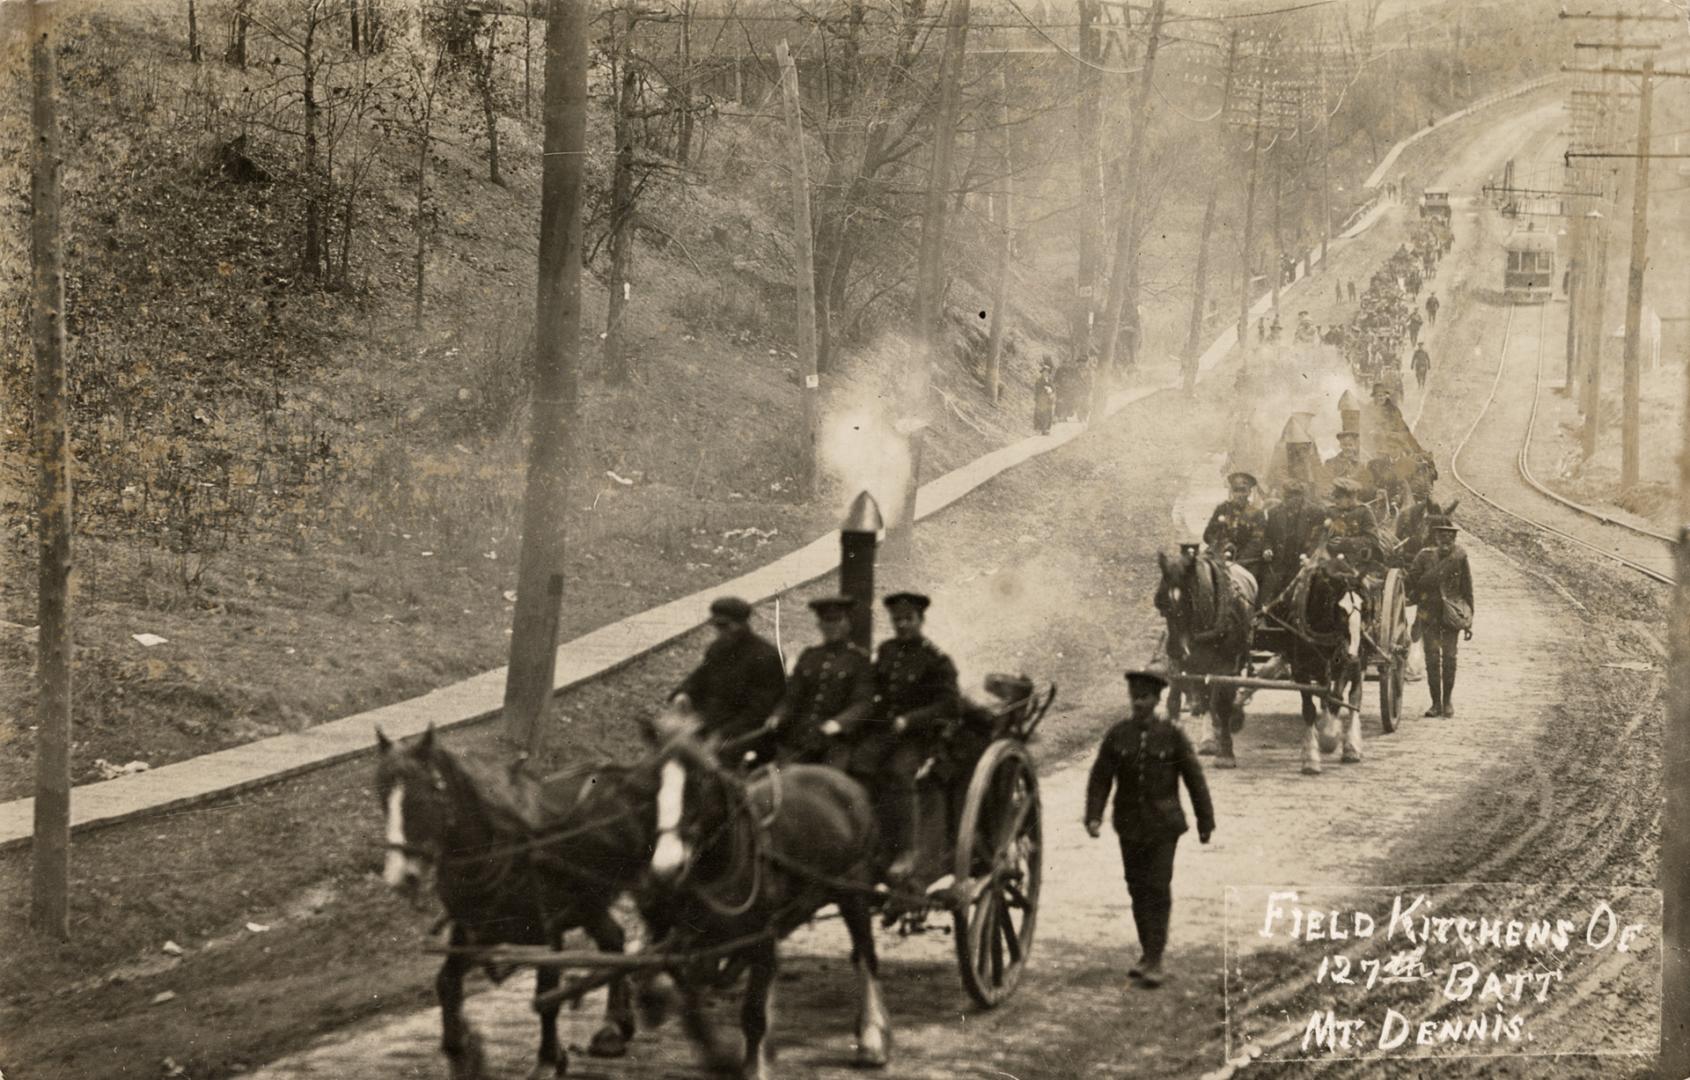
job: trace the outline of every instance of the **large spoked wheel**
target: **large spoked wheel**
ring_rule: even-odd
[[[1410,639],[1406,613],[1406,601],[1402,573],[1398,568],[1387,571],[1379,606],[1380,624],[1377,639],[1380,666],[1378,676],[1380,713],[1382,729],[1386,735],[1395,732],[1400,724],[1407,657]]]
[[[1032,947],[1041,879],[1042,851],[1042,821],[1036,774],[1024,745],[1008,739],[994,742],[982,756],[972,776],[958,830],[955,869],[957,899],[954,907],[956,952],[963,983],[971,997],[983,1007],[993,1007],[1011,996],[1023,973]]]

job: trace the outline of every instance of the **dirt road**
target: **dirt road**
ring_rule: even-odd
[[[1052,480],[1078,485],[1063,517],[1041,519],[1016,536],[979,532],[1002,556],[936,593],[932,635],[957,653],[966,677],[1007,665],[1061,678],[1065,710],[1051,720],[1042,788],[1046,817],[1046,882],[1032,967],[1016,998],[992,1014],[972,1011],[958,983],[947,934],[884,940],[888,997],[898,1037],[892,1077],[1192,1075],[1221,1066],[1223,1025],[1220,977],[1223,890],[1229,885],[1338,883],[1352,885],[1471,880],[1650,882],[1659,677],[1648,596],[1630,592],[1621,606],[1597,604],[1613,578],[1575,551],[1527,563],[1524,532],[1478,513],[1468,543],[1481,605],[1473,642],[1463,652],[1460,720],[1423,720],[1424,684],[1410,684],[1403,730],[1381,738],[1370,699],[1365,761],[1312,778],[1297,774],[1295,697],[1258,696],[1239,744],[1240,770],[1210,775],[1221,824],[1212,845],[1181,844],[1170,961],[1179,976],[1159,993],[1130,990],[1122,973],[1135,951],[1113,842],[1089,840],[1079,825],[1089,741],[1123,706],[1118,669],[1143,657],[1155,632],[1146,568],[1156,547],[1197,530],[1218,492],[1211,460],[1194,451],[1193,433],[1221,440],[1213,415],[1180,416],[1172,399],[1157,399],[1120,417],[1106,438],[1084,440],[1057,455]],[[778,998],[775,1040],[782,1075],[846,1075],[856,994],[838,924],[824,922],[792,939]],[[428,1010],[344,1033],[255,1072],[264,1077],[439,1075],[436,1017]],[[1495,313],[1474,309],[1445,328],[1448,359],[1434,381],[1421,435],[1445,456],[1484,399],[1471,394],[1496,368],[1453,351],[1469,338],[1496,334]],[[526,978],[471,1002],[501,1076],[525,1071],[534,1041]],[[1602,1025],[1636,1024],[1649,1008],[1645,961],[1623,969],[1594,971],[1570,1001],[1594,1035]],[[622,1061],[575,1060],[573,1075],[616,1077],[686,1074],[693,1060],[686,1045],[669,1030],[639,1037]],[[1444,180],[1459,192],[1553,130],[1560,116],[1543,107],[1504,139],[1461,156]],[[1476,274],[1492,270],[1483,232],[1459,221],[1460,243],[1434,288],[1464,298]],[[1575,1058],[1558,1063],[1556,1075],[1627,1076],[1635,1061]],[[1346,251],[1357,277],[1397,241],[1389,220],[1375,239]],[[1541,1075],[1542,1061],[1445,1064],[1478,1075]],[[595,1023],[596,1003],[566,1019],[568,1043],[584,1044]],[[989,526],[994,509],[989,491],[971,513]],[[1374,1076],[1376,1064],[1335,1067]]]

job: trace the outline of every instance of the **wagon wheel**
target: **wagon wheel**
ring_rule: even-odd
[[[1401,569],[1390,569],[1386,575],[1379,607],[1380,623],[1377,638],[1379,669],[1378,683],[1381,724],[1384,734],[1394,733],[1400,723],[1407,652],[1409,645],[1409,633],[1407,625],[1405,595]]]
[[[1037,779],[1030,756],[1020,742],[1006,739],[994,742],[980,759],[970,781],[956,839],[955,943],[962,980],[970,996],[983,1007],[993,1007],[1008,998],[1018,984],[1032,947],[1040,888],[1042,855],[1042,824]]]

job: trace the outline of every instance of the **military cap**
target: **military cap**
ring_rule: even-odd
[[[1141,669],[1132,669],[1125,672],[1124,677],[1131,688],[1143,685],[1153,685],[1158,692],[1167,687],[1168,683],[1167,674],[1155,667]]]
[[[825,618],[835,614],[847,612],[855,607],[856,601],[851,597],[840,595],[830,595],[809,600],[808,606],[820,617]]]
[[[713,618],[723,618],[739,622],[749,621],[752,611],[751,606],[745,601],[737,597],[722,597],[711,602],[710,613]]]
[[[1358,494],[1358,485],[1351,479],[1347,477],[1343,477],[1335,481],[1331,488],[1333,495],[1344,494],[1354,495]]]
[[[1455,533],[1459,531],[1458,527],[1452,520],[1445,518],[1440,518],[1435,521],[1431,527],[1433,531]]]
[[[1252,489],[1258,486],[1257,478],[1251,473],[1244,471],[1235,471],[1228,474],[1227,481],[1229,487],[1243,487],[1247,489]]]
[[[912,607],[919,613],[925,613],[931,602],[930,598],[920,593],[907,591],[890,594],[883,598],[883,603],[889,610],[901,605],[906,605]]]
[[[1354,430],[1346,428],[1337,433],[1337,437],[1341,440],[1349,438],[1359,439],[1361,434],[1358,430]]]
[[[1308,489],[1308,485],[1300,479],[1294,478],[1288,478],[1281,484],[1281,495],[1300,494],[1306,494]]]

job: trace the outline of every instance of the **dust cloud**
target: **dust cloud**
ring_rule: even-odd
[[[896,427],[895,401],[900,400],[888,380],[885,384],[845,383],[828,395],[820,420],[817,449],[820,466],[837,486],[840,512],[844,513],[860,491],[866,490],[875,498],[887,527],[894,525],[901,516],[904,489],[912,472],[907,439]],[[875,348],[875,362],[863,367],[895,374],[902,371],[908,346],[896,337],[889,337]]]

